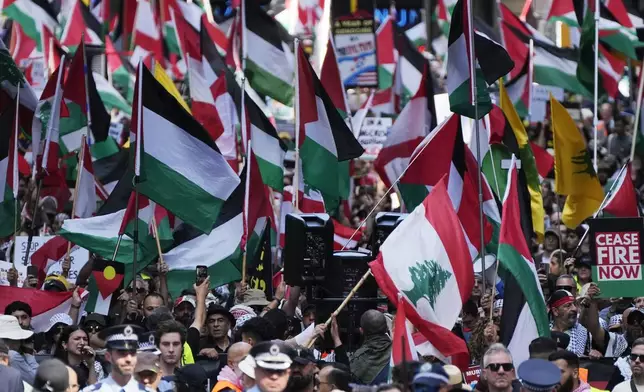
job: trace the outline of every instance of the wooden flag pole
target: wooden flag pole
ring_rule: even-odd
[[[349,302],[352,298],[357,292],[358,290],[372,273],[370,268],[362,277],[343,301],[340,305],[331,315],[324,324],[327,328],[330,325],[334,317],[337,317],[338,315],[344,308]],[[307,343],[306,347],[311,348],[318,337],[314,337]]]
[[[78,191],[82,174],[84,164],[84,160],[85,150],[87,147],[87,142],[86,135],[82,135],[77,170],[77,176],[73,196],[73,201],[71,215],[72,219],[75,218],[76,206],[77,205]],[[68,244],[65,259],[67,261],[70,257],[70,253],[72,244],[68,240]],[[62,269],[62,276],[67,277],[70,269]]]
[[[159,237],[158,234],[158,229],[156,219],[153,212],[152,221],[152,225],[153,235],[154,235],[157,248],[159,256],[159,264],[163,264],[164,262],[162,250]]]
[[[87,58],[86,54],[84,38],[85,34],[83,32],[82,37],[81,44],[83,52],[84,72],[85,91],[86,105],[87,114],[86,118],[87,130],[87,135],[90,145],[92,140],[90,138],[92,134],[91,131],[92,125],[91,110],[89,94],[89,85],[88,87],[89,73],[90,71],[87,62]]]

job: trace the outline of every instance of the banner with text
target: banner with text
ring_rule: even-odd
[[[387,134],[393,123],[393,119],[386,117],[366,117],[359,132],[358,139],[365,151],[361,157],[361,159],[370,160],[375,160],[387,138]]]
[[[28,262],[25,263],[26,252],[28,241],[28,236],[16,236],[14,252],[15,267],[18,272],[18,285],[22,287],[22,283],[26,278],[27,266],[31,264],[31,256],[48,241],[56,236],[34,236],[32,239]],[[89,258],[89,252],[87,249],[74,245],[70,251],[71,265],[67,280],[71,283],[75,284],[78,274],[81,269],[87,262]],[[56,263],[52,264],[47,272],[48,275],[53,273],[60,274],[62,270],[61,264],[62,260],[58,260]]]
[[[592,273],[593,281],[596,282],[601,291],[601,297],[607,298],[612,297],[635,297],[644,295],[644,286],[642,276],[642,253],[644,249],[642,242],[644,238],[644,220],[640,218],[607,218],[603,219],[593,219],[589,221],[590,252],[592,260]]]
[[[340,75],[345,87],[377,87],[377,73],[376,42],[374,23],[374,9],[373,2],[368,0],[355,0],[351,1],[341,0],[335,0],[332,4],[333,35]]]

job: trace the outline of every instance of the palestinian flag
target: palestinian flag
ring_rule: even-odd
[[[43,50],[43,54],[45,61],[46,67],[48,71],[48,76],[50,77],[54,70],[59,67],[61,60],[62,56],[67,54],[59,42],[54,35],[55,34],[43,25],[42,34]]]
[[[343,193],[338,180],[343,173],[338,163],[362,156],[364,150],[345,123],[314,72],[300,46],[297,54],[298,86],[298,118],[296,122],[299,126],[299,131],[300,154],[304,177],[307,183],[320,191],[326,198],[335,199],[342,197]]]
[[[0,39],[0,69],[4,70],[0,74],[0,107],[3,108],[9,105],[13,105],[15,112],[15,99],[18,89],[20,89],[20,113],[19,117],[20,125],[23,131],[28,133],[31,131],[32,144],[39,145],[40,141],[40,132],[41,128],[40,121],[34,117],[34,112],[38,104],[38,100],[33,90],[18,67],[13,60],[3,41]]]
[[[449,35],[450,26],[454,9],[457,3],[457,0],[437,0],[437,9],[436,11],[438,24],[444,36],[448,37]]]
[[[362,229],[357,232],[355,236],[352,237],[355,229],[346,226],[339,222],[334,218],[332,220],[334,228],[334,251],[338,251],[343,249],[348,250],[353,250],[357,248],[358,244],[364,234]]]
[[[62,85],[62,72],[64,71],[65,57],[63,56],[61,63],[55,70],[49,78],[37,107],[35,114],[39,119],[39,123],[43,125],[42,131],[45,135],[42,148],[36,148],[38,152],[43,151],[34,167],[35,171],[42,169],[47,173],[53,173],[57,171],[59,167],[59,160],[60,156],[59,151],[60,139],[59,130],[60,118],[69,116],[67,106],[63,105],[62,98],[63,94]]]
[[[82,219],[69,219],[65,220],[59,235],[101,257],[111,260],[114,254],[119,236],[124,233],[115,260],[130,266],[126,268],[125,285],[131,280],[132,276],[133,249],[134,245],[133,236],[133,220],[124,218],[133,216],[132,209],[128,212],[128,202],[132,194],[133,182],[133,173],[128,171],[111,193],[108,199],[94,217]],[[152,216],[158,212],[154,203],[146,202],[140,195],[139,216],[139,235],[137,259],[137,269],[141,270],[159,255],[154,238],[152,238],[151,221]],[[162,247],[172,243],[170,219],[162,220],[157,221]],[[161,227],[167,222],[168,228]],[[123,228],[124,219],[126,223]]]
[[[132,103],[134,88],[134,71],[129,62],[123,59],[120,53],[116,51],[109,36],[105,36],[105,54],[107,58],[108,77],[113,85],[123,91],[128,103]]]
[[[428,63],[424,67],[423,77],[419,89],[400,114],[389,131],[386,141],[374,162],[374,166],[380,177],[387,187],[391,187],[406,168],[415,149],[436,126],[436,115],[435,111],[433,83]]]
[[[114,292],[118,294],[119,288],[123,287],[123,283],[125,274],[125,264],[119,262],[101,258],[95,258],[92,262],[92,272],[88,282],[88,288],[89,294],[85,308],[86,311],[105,315],[109,314],[110,307]]]
[[[454,211],[447,189],[447,178],[438,181],[426,199],[392,232],[381,246],[376,260],[370,263],[371,270],[380,288],[391,302],[398,303],[398,309],[404,306],[406,316],[419,331],[446,357],[451,356],[453,363],[463,369],[469,364],[469,355],[465,342],[451,332],[458,318],[463,303],[469,298],[474,282],[473,268],[459,218]]]
[[[204,232],[208,232],[216,221],[222,205],[240,182],[239,178],[227,163],[209,134],[153,76],[144,66],[140,65],[137,83],[132,124],[139,124],[136,130],[136,137],[132,139],[131,149],[134,153],[134,164],[135,174],[140,175],[139,192],[162,205],[183,221],[192,225]],[[174,193],[167,193],[168,189],[181,190],[181,198]],[[190,199],[192,203],[185,203],[186,198]]]
[[[247,56],[245,73],[253,89],[262,95],[269,96],[282,103],[288,105],[292,103],[294,90],[293,89],[294,70],[293,65],[293,55],[291,50],[292,38],[280,24],[263,10],[253,1],[242,1],[244,8],[243,13],[244,22],[243,26],[246,30],[242,36],[246,38],[244,52]]]
[[[519,117],[523,119],[529,119],[531,108],[532,91],[531,91],[533,80],[533,74],[531,71],[531,59],[526,59],[526,61],[518,74],[509,82],[505,86],[507,94],[515,109]]]
[[[101,74],[92,71],[92,74],[96,87],[98,93],[106,108],[110,110],[115,109],[125,113],[131,117],[131,106],[128,102]]]
[[[223,205],[217,220],[212,229],[207,231],[207,235],[189,225],[183,225],[181,230],[174,234],[178,242],[174,248],[162,256],[169,267],[169,271],[167,276],[168,288],[170,295],[177,298],[185,287],[194,283],[196,265],[208,265],[211,289],[241,279],[242,253],[242,241],[244,233],[244,220],[242,211],[244,202],[244,183],[241,182]]]
[[[109,195],[115,187],[120,179],[124,176],[127,171],[130,159],[129,158],[130,154],[128,149],[123,149],[114,154],[109,154],[101,157],[95,152],[92,154],[95,159],[93,163],[97,180],[101,184],[105,192]],[[90,147],[93,149],[100,143],[96,143]]]
[[[41,33],[41,29],[45,27],[54,32],[58,24],[56,20],[57,14],[46,0],[4,0],[1,7],[3,15],[21,26],[24,33],[32,39],[37,42],[37,50],[42,52]]]
[[[538,172],[540,177],[546,178],[550,172],[554,167],[554,159],[552,155],[546,150],[542,147],[531,141],[530,146],[534,156]]]
[[[453,114],[438,127],[431,132],[417,147],[409,159],[414,162],[407,170],[397,186],[408,210],[415,208],[422,202],[432,188],[444,177],[448,183],[449,195],[460,220],[468,242],[472,260],[479,253],[481,237],[479,218],[478,181],[476,177],[478,172],[478,164],[472,153],[463,140],[460,116]],[[484,177],[480,179],[484,181],[483,192],[484,213],[489,216],[492,212],[486,212],[485,206],[494,202],[494,198]],[[491,241],[493,233],[493,228],[487,220],[484,225],[484,237],[486,245]]]
[[[138,66],[140,61],[148,61],[148,67],[153,67],[149,61],[152,58],[161,65],[165,64],[162,38],[159,29],[158,16],[148,0],[138,0],[137,4],[133,30],[133,34],[131,46],[133,51],[130,57],[130,62],[134,67]]]
[[[68,246],[68,242],[65,238],[58,236],[53,236],[48,240],[30,256],[31,265],[36,266],[39,272],[38,277],[39,282],[38,287],[42,286],[50,268],[56,264],[62,262],[67,253]]]
[[[210,23],[205,12],[201,17],[201,26],[200,31],[205,31],[215,45],[216,49],[220,56],[229,56],[228,50],[229,52],[232,48],[232,38],[235,37],[234,31],[238,28],[238,19],[236,16],[233,20],[233,26],[230,28],[231,32],[230,38],[221,30],[217,24]]]
[[[12,107],[6,107],[0,108],[4,111],[0,114],[0,219],[0,237],[8,237],[16,232],[15,211],[15,203],[17,196],[19,182],[18,165],[18,150],[16,130],[16,125],[15,105]],[[1,90],[0,94],[5,94]]]
[[[60,124],[61,150],[63,156],[78,150],[81,145],[81,138],[83,134],[88,135],[87,127],[88,121],[88,107],[85,83],[85,51],[81,45],[80,50],[77,50],[72,60],[66,75],[63,90],[63,104],[67,108],[68,116],[61,119]]]
[[[517,188],[517,175],[516,160],[513,155],[510,165],[507,184],[503,204],[501,231],[497,258],[501,264],[516,281],[521,283],[521,295],[505,297],[504,302],[504,308],[502,322],[502,332],[503,342],[511,352],[515,364],[518,364],[529,358],[528,347],[531,341],[538,337],[550,337],[550,332],[548,316],[535,266],[521,226],[522,217],[519,204],[519,196]],[[524,301],[521,311],[506,315],[506,307],[516,310],[512,303],[520,299]]]
[[[381,23],[376,32],[376,39],[377,43],[376,48],[376,54],[378,65],[378,85],[379,89],[387,89],[393,85],[393,77],[396,66],[396,56],[394,42],[394,19],[388,15]]]
[[[340,74],[334,46],[333,40],[330,36],[327,46],[326,54],[320,72],[320,81],[333,104],[344,119],[350,118],[351,114],[349,110],[344,87]]]
[[[132,190],[122,222],[119,231],[120,236],[127,234],[130,238],[134,238],[136,221],[138,218],[138,241],[139,245],[151,252],[157,249],[154,234],[153,222],[156,222],[160,245],[163,250],[168,249],[173,243],[172,234],[175,224],[175,217],[164,208],[150,200],[146,197],[139,194],[138,209],[138,214],[136,210],[136,193]]]
[[[366,118],[368,113],[372,106],[375,93],[375,91],[372,91],[368,98],[356,112],[352,117],[351,121],[352,123],[352,129],[355,134],[359,134],[361,128],[365,118]]]
[[[559,21],[570,26],[577,27],[582,26],[578,22],[574,6],[572,0],[566,0],[564,1],[553,1],[550,6],[547,13],[546,13],[548,21],[552,21],[554,22]]]
[[[96,211],[97,203],[96,183],[89,146],[87,144],[85,139],[81,147],[78,158],[78,166],[79,172],[77,176],[75,195],[76,197],[74,204],[73,218],[88,218],[94,215]]]
[[[163,34],[169,53],[179,56],[183,56],[184,49],[182,49],[183,44],[182,39],[192,40],[190,39],[198,40],[198,30],[200,27],[200,19],[203,11],[197,4],[174,0],[168,0],[160,3],[160,16]],[[197,29],[191,31],[191,37],[184,36],[190,32],[185,30],[188,25],[187,18],[191,18],[194,22],[195,19]],[[189,15],[184,16],[184,9]],[[194,12],[194,16],[189,14]]]
[[[477,114],[480,119],[491,110],[491,101],[487,87],[511,71],[514,67],[514,63],[503,47],[480,33],[471,31],[474,27],[469,25],[469,1],[459,0],[454,9],[450,28],[447,71],[447,88],[449,96],[451,111],[474,119],[475,110],[472,99],[472,88],[471,84],[475,82],[477,86],[477,101],[478,109]],[[473,45],[477,53],[470,53],[470,33],[475,41]],[[476,81],[471,81],[471,75],[475,75]],[[470,70],[473,62],[476,70]]]
[[[86,45],[92,45],[99,46],[103,45],[102,25],[91,12],[88,6],[79,0],[74,0],[65,19],[65,24],[60,39],[60,43],[65,46],[73,53],[83,38]]]
[[[524,174],[526,179],[528,191],[530,195],[530,202],[532,215],[533,229],[539,243],[541,241],[545,232],[544,223],[544,217],[543,198],[541,192],[541,184],[535,158],[530,145],[528,135],[503,85],[503,81],[500,81],[500,107],[504,115],[505,123],[504,132],[512,132],[517,144],[518,150],[518,155],[521,161],[522,174]],[[502,118],[498,117],[499,121]]]
[[[22,288],[7,286],[0,286],[0,308],[4,309],[13,302],[20,301],[30,304],[32,311],[31,326],[36,333],[45,331],[49,324],[51,317],[60,313],[68,314],[71,307],[73,291],[61,292],[53,292],[30,288]],[[88,295],[87,291],[81,289],[81,299]]]
[[[9,38],[9,51],[12,57],[17,64],[24,68],[33,63],[35,57],[41,57],[36,48],[37,42],[26,35],[20,25],[12,22],[11,27],[7,34],[11,36],[4,39]],[[29,76],[25,69],[25,75],[29,80]]]
[[[631,175],[631,163],[629,162],[616,179],[611,193],[603,208],[603,212],[616,217],[640,217],[640,210],[638,202],[638,197],[634,187]]]
[[[397,62],[393,88],[395,98],[396,110],[399,113],[407,103],[416,93],[420,87],[425,65],[427,61],[423,55],[419,52],[403,31],[396,29],[394,38],[397,55]]]
[[[589,97],[593,96],[580,82],[577,78],[577,64],[580,56],[577,49],[559,48],[549,39],[511,13],[503,13],[503,19],[502,23],[504,27],[503,32],[506,42],[514,42],[512,38],[518,38],[524,45],[523,49],[527,55],[529,42],[531,38],[534,43],[534,56],[533,60],[534,76],[534,82],[544,85],[561,87],[569,91]]]

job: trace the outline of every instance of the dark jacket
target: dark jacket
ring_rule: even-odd
[[[391,352],[392,343],[390,339],[387,335],[373,335],[365,337],[364,343],[353,355],[350,362],[350,367],[353,374],[364,384],[372,384],[380,372],[389,364]]]

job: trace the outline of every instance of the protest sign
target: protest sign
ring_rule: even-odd
[[[8,286],[9,282],[7,278],[7,274],[9,270],[10,270],[12,266],[11,262],[4,261],[0,261],[0,286]]]
[[[15,266],[19,273],[18,284],[20,287],[26,276],[27,266],[31,264],[31,258],[34,252],[44,245],[48,241],[54,238],[54,236],[35,236],[32,238],[31,249],[29,253],[29,262],[25,265],[25,260],[28,240],[28,236],[17,236],[15,244],[14,253]],[[74,245],[70,250],[71,265],[67,280],[71,283],[75,283],[79,272],[89,259],[89,250]],[[47,274],[62,272],[61,264],[62,260],[60,260],[49,267]]]
[[[605,219],[593,219],[589,221],[590,251],[592,262],[592,273],[593,281],[596,282],[601,291],[601,297],[634,297],[644,295],[644,286],[642,276],[641,258],[643,249],[642,243],[644,232],[643,218],[607,218]]]
[[[377,74],[376,41],[373,16],[374,12],[373,2],[368,0],[348,1],[344,0],[340,1],[335,0],[332,5],[333,29],[334,41],[340,74],[345,87],[377,87],[378,78]]]
[[[361,159],[370,160],[375,160],[387,138],[387,133],[393,122],[392,118],[384,117],[366,117],[364,120],[357,139],[365,151],[361,157]]]
[[[480,365],[475,365],[468,367],[466,371],[464,372],[465,384],[469,385],[473,387],[477,384],[480,378],[481,373],[481,369]]]

